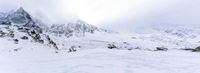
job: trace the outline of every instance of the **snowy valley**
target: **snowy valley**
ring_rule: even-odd
[[[200,27],[184,26],[161,26],[163,27],[156,26],[152,28],[153,32],[148,34],[133,33],[129,34],[125,34],[118,32],[97,27],[93,25],[87,23],[79,19],[75,22],[59,24],[46,24],[39,18],[32,18],[32,16],[22,8],[20,8],[13,12],[4,13],[0,13],[0,73],[148,73],[199,73],[200,63],[200,56],[199,54],[200,48],[197,47],[200,46]]]

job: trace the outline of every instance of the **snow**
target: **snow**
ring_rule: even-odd
[[[56,24],[54,29],[49,27],[52,31],[56,31],[57,33],[50,32],[46,24],[41,23],[41,25],[39,20],[36,24],[39,24],[38,30],[40,26],[44,33],[38,33],[37,28],[31,27],[28,28],[30,29],[24,32],[24,28],[18,29],[24,26],[16,26],[15,27],[16,23],[12,23],[9,25],[0,25],[1,35],[5,35],[0,37],[0,73],[148,73],[199,73],[200,63],[200,57],[199,53],[189,51],[181,50],[182,49],[193,49],[200,45],[200,36],[199,27],[163,27],[158,26],[152,29],[153,32],[148,34],[141,34],[137,33],[127,34],[114,32],[99,28],[81,21],[74,23],[66,24],[68,25],[62,24],[60,25]],[[157,47],[162,47],[168,49],[164,51],[155,51]],[[36,37],[32,36],[37,34],[36,33],[31,35],[29,33],[35,31],[40,38],[35,39]],[[0,18],[4,19],[5,14],[0,14]],[[109,48],[109,45],[114,45],[116,48]],[[73,47],[76,51],[68,52]],[[30,39],[22,39],[23,35]],[[17,15],[13,17],[24,17],[24,15],[17,16]],[[19,13],[20,14],[25,11],[21,9]],[[74,31],[68,34],[69,29]],[[36,41],[42,39],[43,43]],[[17,44],[15,40],[15,39],[18,39]],[[24,21],[28,21],[28,19],[24,19]],[[13,34],[14,36],[10,36],[9,34]],[[51,44],[49,43],[51,39]],[[46,37],[49,36],[49,38]]]
[[[40,52],[36,51],[23,51],[12,53],[1,53],[0,56],[0,73],[148,73],[198,73],[200,72],[199,67],[200,69],[200,57],[199,53],[194,53],[186,51],[174,50],[176,51],[160,52],[148,51],[134,50],[130,51],[126,50],[112,50],[101,48],[97,49],[91,49],[70,53],[59,53],[57,54],[52,52],[48,52],[45,50],[40,50]]]
[[[115,33],[97,32],[92,34],[86,32],[84,37],[78,37],[74,36],[69,38],[62,36],[56,36],[49,34],[52,39],[56,42],[59,48],[58,53],[56,53],[54,48],[50,47],[46,44],[34,43],[32,39],[26,40],[22,40],[21,41],[20,37],[27,34],[18,31],[13,27],[9,27],[15,31],[15,38],[20,39],[19,44],[14,44],[13,38],[3,37],[5,38],[0,38],[0,73],[148,73],[199,73],[200,63],[200,57],[199,53],[181,50],[180,51],[181,47],[185,47],[185,45],[189,45],[198,44],[194,43],[189,44],[190,42],[194,42],[194,40],[187,40],[183,41],[181,45],[176,45],[176,43],[181,43],[182,38],[169,34],[162,33],[142,34],[127,34]],[[166,47],[170,50],[166,51],[153,51],[158,47],[162,46]],[[77,51],[75,52],[68,52],[68,49],[72,46],[81,46],[81,48],[76,47]],[[108,49],[107,46],[112,43],[121,48],[115,49]],[[0,29],[5,32],[8,31],[4,28]],[[135,49],[136,47],[140,47],[140,49]],[[134,48],[131,50],[126,50],[130,48]],[[19,49],[18,51],[14,51],[14,49]]]
[[[39,27],[41,27],[42,30],[43,28],[43,34],[41,34],[42,38],[46,39],[44,35],[48,35],[54,41],[55,41],[59,49],[61,49],[61,50],[70,48],[72,46],[79,46],[85,49],[94,48],[105,48],[110,44],[114,44],[119,47],[126,47],[131,48],[133,49],[139,47],[140,49],[151,50],[155,50],[157,46],[158,47],[165,47],[170,49],[194,48],[200,45],[199,41],[200,37],[197,37],[200,35],[199,28],[200,27],[184,27],[176,26],[178,27],[170,26],[156,26],[152,28],[152,32],[153,30],[154,32],[147,34],[140,34],[136,33],[128,34],[114,33],[114,32],[98,28],[94,26],[80,20],[74,23],[64,24],[58,24],[54,25],[54,28],[48,28],[48,24],[43,24],[39,22],[41,21],[36,22],[31,19],[31,21],[35,22],[37,24],[32,24]],[[30,20],[29,18],[28,20],[26,15],[29,15],[28,18],[31,17],[26,11],[21,8],[17,10],[15,11],[17,12],[9,13],[14,15],[10,15],[17,18],[24,17],[27,19],[21,19],[15,21],[23,20],[26,21],[30,21]],[[18,31],[16,27],[13,27],[15,32],[16,38],[24,37],[21,35],[28,35],[25,33],[21,33],[23,32]],[[20,43],[23,49],[25,44],[30,45],[34,44],[31,39],[29,42],[25,41],[20,41],[19,45]],[[12,23],[12,25],[17,25],[16,23]],[[3,41],[2,42],[2,44],[6,44]],[[6,15],[4,14],[0,14],[4,16]],[[5,32],[6,30],[1,29]],[[123,43],[127,43],[130,45],[125,44]],[[41,29],[37,29],[35,27],[35,30]],[[38,46],[42,45],[36,44]],[[57,32],[58,33],[53,33],[53,32]],[[43,45],[43,47],[45,46],[47,45]],[[17,47],[20,48],[22,48],[21,47]],[[17,15],[19,14],[20,16]]]

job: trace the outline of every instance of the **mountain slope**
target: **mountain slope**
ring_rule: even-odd
[[[69,48],[71,51],[71,47],[75,47],[79,46],[80,49],[81,45],[76,45],[80,42],[76,42],[75,44],[67,44],[63,42],[70,42],[67,40],[72,40],[69,38],[76,37],[84,37],[87,35],[97,33],[109,33],[111,32],[103,29],[101,29],[96,27],[80,20],[78,20],[75,22],[63,24],[53,24],[49,26],[48,24],[45,24],[40,21],[35,21],[37,20],[33,19],[31,15],[26,12],[23,8],[20,8],[14,12],[6,13],[1,13],[0,22],[0,28],[1,34],[0,32],[1,38],[3,41],[4,39],[4,43],[2,40],[1,44],[7,44],[9,40],[13,40],[12,41],[8,43],[11,44],[12,46],[13,47],[7,46],[5,46],[4,49],[7,47],[9,48],[9,47],[11,48],[6,50],[8,50],[12,49],[12,50],[17,48],[18,49],[25,49],[30,47],[23,47],[27,45],[21,43],[29,43],[29,45],[39,46],[43,45],[43,47],[50,48],[55,48],[56,52],[58,51],[56,50],[61,50],[65,49],[68,51]],[[9,35],[11,34],[15,36],[10,37]],[[35,42],[40,44],[37,45],[33,45],[35,44]],[[17,42],[17,44],[15,43],[12,42]],[[22,41],[25,40],[27,41]],[[80,41],[83,42],[85,41]]]
[[[149,50],[153,51],[157,49],[157,47],[164,47],[169,49],[170,50],[177,49],[194,48],[200,45],[199,40],[200,36],[199,38],[200,33],[198,28],[186,27],[159,27],[157,26],[153,29],[155,32],[148,34],[127,34],[117,33],[99,28],[89,24],[85,22],[78,19],[77,20],[76,22],[72,22],[61,24],[46,24],[42,22],[45,22],[41,20],[37,20],[36,18],[33,19],[31,15],[24,10],[23,8],[20,8],[14,12],[6,13],[1,13],[0,16],[0,23],[1,29],[0,27],[2,39],[0,38],[6,42],[10,40],[14,40],[16,41],[17,38],[18,41],[24,40],[20,38],[30,38],[29,40],[24,43],[29,43],[29,45],[32,45],[36,43],[40,43],[39,44],[35,46],[42,46],[48,48],[55,48],[53,49],[57,51],[56,52],[60,51],[64,51],[66,52],[70,51],[74,51],[86,49],[105,48],[112,49],[132,50],[134,49]],[[18,48],[22,49],[29,48],[30,47],[22,47],[26,45],[24,45],[19,42],[20,46],[21,47],[14,47],[11,49]],[[13,37],[11,37],[7,35],[16,35]],[[8,43],[1,42],[1,44],[6,44]],[[12,42],[13,45],[13,41]]]

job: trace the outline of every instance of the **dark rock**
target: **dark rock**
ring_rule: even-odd
[[[193,51],[194,53],[195,49],[189,48],[185,48],[187,49],[181,49],[184,50],[189,51]]]
[[[0,30],[0,37],[2,38],[6,36],[6,33]]]
[[[48,35],[46,37],[50,45],[53,45],[54,49],[55,47],[57,51],[58,49],[57,44],[52,40],[51,39]]]
[[[135,49],[142,49],[140,47],[136,47]]]
[[[1,25],[11,25],[11,22],[1,22]]]
[[[34,34],[36,34],[36,32],[37,31],[33,30],[29,33]]]
[[[108,48],[111,49],[117,48],[118,47],[113,44],[108,44]]]
[[[57,51],[55,51],[55,53],[60,53]]]
[[[198,47],[196,47],[193,52],[200,52],[200,46]]]
[[[71,46],[71,48],[69,48],[69,52],[76,52],[77,50],[76,51],[75,46]]]
[[[169,48],[161,47],[156,47],[156,51],[167,51],[168,49]]]
[[[12,49],[15,51],[19,51],[21,49],[18,48],[16,49]]]
[[[125,42],[123,42],[123,44],[127,45],[131,45],[129,43]]]
[[[44,44],[44,40],[39,40],[38,42],[42,44]]]
[[[21,39],[26,40],[29,38],[27,36],[23,36],[22,38],[21,36]]]
[[[134,50],[131,48],[127,49],[130,50]]]
[[[10,32],[6,35],[9,37],[14,38],[15,34],[14,36],[14,31],[8,31]]]
[[[78,46],[78,48],[81,48],[81,46]]]
[[[15,44],[18,44],[19,40],[17,39],[13,39]]]

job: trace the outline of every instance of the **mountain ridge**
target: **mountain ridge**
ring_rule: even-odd
[[[14,25],[28,27],[34,28],[41,32],[42,31],[48,32],[51,33],[56,33],[57,35],[57,32],[63,32],[63,34],[68,35],[66,34],[82,33],[86,33],[86,32],[90,33],[94,33],[96,31],[105,32],[109,30],[107,30],[98,28],[95,26],[87,23],[79,19],[74,23],[75,22],[70,23],[58,24],[51,24],[49,25],[42,22],[42,20],[36,21],[36,17],[35,19],[31,18],[33,17],[21,7],[20,8],[13,12],[9,13],[6,14],[8,15],[2,14],[0,14],[5,16],[0,17],[0,23],[7,24],[7,25],[11,25],[12,22]],[[61,28],[61,26],[63,27],[67,27],[65,28]],[[56,29],[59,28],[61,29]],[[51,30],[54,29],[56,30]],[[65,29],[67,30],[62,30]]]
[[[43,23],[42,20],[38,20],[34,18],[22,8],[20,8],[14,12],[0,14],[0,39],[5,40],[5,41],[1,43],[4,44],[4,42],[8,42],[13,45],[11,49],[15,49],[16,47],[21,48],[30,48],[21,43],[29,44],[30,45],[37,44],[36,47],[38,47],[42,45],[42,47],[54,49],[56,52],[61,51],[75,51],[85,49],[100,48],[117,49],[130,50],[134,49],[149,50],[153,51],[158,48],[156,47],[163,48],[177,49],[190,48],[194,48],[200,45],[199,40],[198,34],[199,35],[198,29],[194,28],[187,28],[183,27],[183,28],[178,27],[174,28],[168,27],[161,27],[163,28],[156,26],[160,29],[153,28],[154,33],[146,34],[139,34],[135,33],[133,34],[129,34],[117,33],[112,31],[99,28],[93,25],[87,23],[81,20],[77,20],[76,22],[67,23],[63,24],[51,24],[51,25]],[[4,46],[9,48],[11,46]]]
[[[43,21],[41,20],[36,21],[36,19],[32,18],[32,16],[21,7],[15,11],[10,13],[0,14],[1,15],[0,19],[0,36],[2,40],[13,40],[11,41],[4,41],[14,45],[9,49],[23,48],[27,48],[24,44],[20,44],[26,42],[27,44],[32,45],[37,43],[38,45],[36,46],[39,46],[39,44],[45,46],[45,45],[49,46],[45,48],[54,48],[55,51],[62,50],[63,48],[66,49],[66,46],[71,47],[75,45],[60,45],[64,43],[60,41],[62,41],[68,39],[72,37],[84,37],[88,35],[88,34],[92,34],[100,32],[105,33],[110,33],[110,31],[96,27],[96,26],[89,24],[81,20],[76,20],[78,21],[74,23],[60,24],[55,24],[49,25],[41,22]],[[6,47],[8,47],[7,45]],[[13,42],[15,43],[12,43]],[[20,46],[22,47],[19,47]]]

